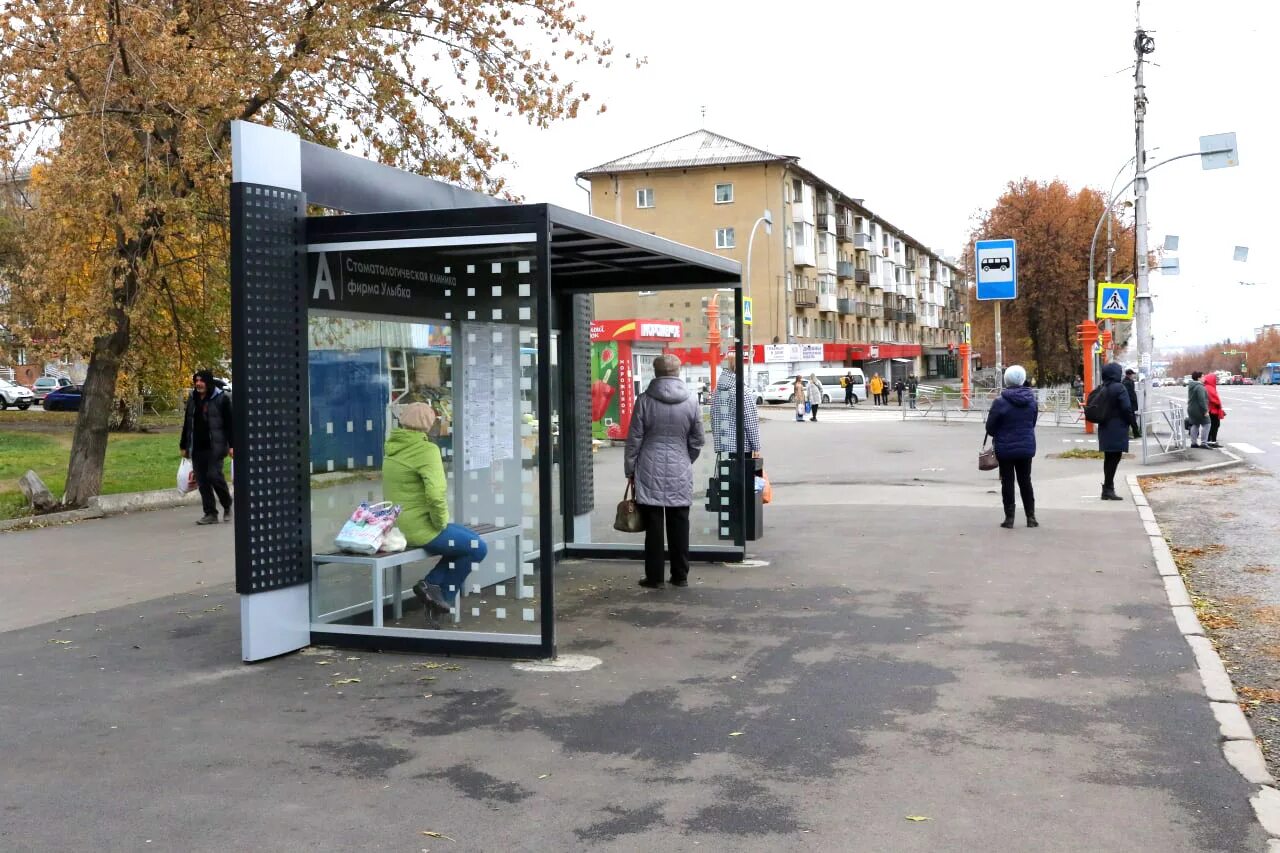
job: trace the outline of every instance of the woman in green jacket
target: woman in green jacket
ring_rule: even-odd
[[[449,613],[475,563],[483,561],[487,555],[487,544],[466,527],[449,521],[446,478],[439,448],[429,440],[428,433],[436,421],[436,413],[429,404],[418,402],[404,406],[399,417],[400,426],[392,430],[385,445],[383,465],[383,498],[402,507],[396,523],[411,547],[419,547],[442,558],[424,578],[412,587],[415,595],[422,603],[428,623],[435,624],[434,615]]]

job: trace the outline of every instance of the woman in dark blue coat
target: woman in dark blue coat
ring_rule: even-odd
[[[1004,390],[992,404],[986,423],[986,432],[992,439],[999,466],[1005,515],[1002,527],[1010,530],[1015,524],[1014,482],[1016,478],[1029,528],[1039,527],[1035,515],[1035,501],[1031,478],[1031,467],[1036,451],[1035,428],[1038,416],[1038,408],[1034,389],[1024,386],[1027,371],[1018,364],[1008,368],[1004,374]]]
[[[1122,457],[1129,449],[1130,430],[1136,427],[1137,420],[1126,389],[1123,383],[1123,367],[1117,363],[1109,363],[1102,368],[1101,376],[1107,416],[1098,426],[1098,447],[1104,454],[1104,480],[1102,485],[1101,500],[1124,500],[1115,493],[1114,478]]]

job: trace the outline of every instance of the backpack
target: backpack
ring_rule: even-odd
[[[1101,424],[1108,418],[1110,408],[1105,385],[1099,385],[1090,392],[1085,403],[1084,412],[1085,419],[1090,423]]]

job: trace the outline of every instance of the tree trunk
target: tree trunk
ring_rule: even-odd
[[[68,506],[82,506],[100,493],[109,427],[122,355],[127,349],[130,335],[129,320],[126,312],[117,309],[110,311],[116,325],[115,332],[95,337],[76,424],[68,467],[63,503]]]

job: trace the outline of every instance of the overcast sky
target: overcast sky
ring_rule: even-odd
[[[572,183],[577,171],[702,127],[777,153],[799,156],[803,165],[944,254],[960,255],[975,212],[994,203],[1007,181],[1025,176],[1105,189],[1134,150],[1132,113],[1134,5],[1130,0],[1076,0],[1072,4],[998,0],[899,0],[890,4],[815,0],[803,3],[577,0],[593,27],[620,47],[647,56],[648,64],[638,71],[625,63],[579,78],[609,109],[542,131],[503,125],[499,141],[518,163],[509,173],[512,189],[526,198],[586,210],[586,194]],[[1276,275],[1280,139],[1275,86],[1280,79],[1280,12],[1271,0],[1143,0],[1141,20],[1157,41],[1146,76],[1149,101],[1147,144],[1153,160],[1197,150],[1199,135],[1232,131],[1239,135],[1240,168],[1204,172],[1195,158],[1171,164],[1151,174],[1150,209],[1152,246],[1171,233],[1181,237],[1181,276],[1152,275],[1157,347],[1252,335],[1254,326],[1280,320],[1280,275]],[[1235,244],[1250,247],[1247,263],[1231,261]]]

